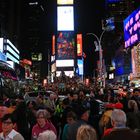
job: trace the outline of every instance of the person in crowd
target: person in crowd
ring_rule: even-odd
[[[105,110],[101,117],[99,121],[99,127],[101,136],[105,131],[106,129],[111,128],[112,128],[111,121],[111,117],[112,111],[114,108],[114,104],[113,103],[109,103],[105,105]]]
[[[21,96],[18,101],[19,101],[17,104],[17,106],[14,112],[13,113],[16,119],[17,128],[15,129],[20,133],[21,133],[25,140],[30,140],[30,125],[29,118],[28,109],[26,104],[22,98],[24,97]]]
[[[69,125],[68,130],[67,136],[67,140],[76,140],[76,136],[78,128],[83,124],[87,124],[89,117],[89,109],[84,107],[85,106],[80,106],[78,107],[77,108],[77,116],[79,117],[77,121],[74,123]]]
[[[1,119],[2,119],[4,115],[8,113],[8,108],[1,103],[0,104],[0,132],[2,132],[2,123]]]
[[[55,101],[56,97],[55,93],[51,93],[49,96],[49,97],[46,102],[45,105],[51,109],[51,110],[55,111],[56,107]]]
[[[62,111],[61,122],[61,129],[62,131],[64,127],[67,122],[67,113],[71,111],[72,111],[72,106],[71,108],[69,100],[70,99],[66,98],[62,101],[63,113]],[[62,133],[61,134],[62,136]]]
[[[81,125],[78,129],[76,137],[76,140],[97,140],[97,136],[96,132],[94,128],[88,125]]]
[[[119,109],[115,109],[112,111],[111,118],[111,122],[113,127],[111,131],[110,129],[110,133],[107,133],[109,134],[104,136],[103,135],[102,140],[123,140],[125,139],[130,140],[135,139],[133,140],[138,140],[140,139],[140,135],[137,133],[136,133],[129,128],[126,127],[127,118],[125,112],[123,110]]]
[[[3,116],[2,121],[2,132],[0,134],[0,139],[3,140],[24,140],[23,136],[18,132],[14,129],[13,130],[15,123],[16,123],[13,115],[11,114],[7,114]]]
[[[77,118],[76,114],[72,111],[71,111],[67,113],[67,124],[65,124],[65,127],[64,125],[62,136],[62,140],[67,140],[67,133],[69,125],[75,123],[77,119]]]
[[[47,130],[39,134],[39,138],[38,136],[37,140],[57,140],[57,137],[55,133],[51,130]]]
[[[136,101],[134,100],[129,100],[128,103],[128,112],[126,113],[127,117],[127,126],[133,130],[138,129],[140,130],[140,120],[139,115],[140,117],[140,111],[138,110],[138,106]]]
[[[10,106],[8,108],[8,113],[13,113],[15,111],[16,107],[16,103],[15,99],[10,99]]]
[[[37,140],[38,137],[40,133],[41,133],[47,130],[51,130],[57,135],[56,129],[53,124],[48,121],[47,118],[47,116],[48,118],[47,113],[45,109],[39,109],[36,113],[36,115],[37,123],[33,126],[32,131],[32,140]]]

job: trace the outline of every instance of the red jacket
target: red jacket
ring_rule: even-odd
[[[57,137],[57,133],[56,129],[52,123],[47,121],[44,127],[42,128],[37,124],[34,125],[32,129],[32,136],[33,138],[37,138],[38,137],[40,133],[44,132],[46,130],[52,130],[56,135]]]

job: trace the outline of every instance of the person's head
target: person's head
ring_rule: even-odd
[[[80,106],[76,109],[78,110],[77,115],[79,118],[80,119],[85,120],[83,121],[88,121],[89,117],[89,109],[88,108],[83,106]]]
[[[15,126],[15,120],[13,115],[11,114],[5,114],[2,119],[2,130],[4,134],[9,134]]]
[[[127,120],[125,112],[120,109],[114,109],[112,112],[111,116],[111,120],[113,127],[122,127],[126,126],[126,122]]]
[[[46,110],[42,109],[39,109],[36,113],[37,122],[40,127],[44,127],[46,123],[47,118],[47,114]]]
[[[78,129],[77,133],[76,140],[97,140],[97,136],[96,132],[94,128],[88,125],[81,125]]]
[[[128,108],[134,112],[138,112],[139,111],[137,103],[135,100],[129,100],[128,103]]]
[[[74,123],[77,118],[76,114],[72,111],[71,111],[67,113],[67,123],[70,124]]]
[[[0,119],[6,114],[8,113],[8,108],[6,106],[2,105],[0,105]]]
[[[56,140],[57,137],[56,137],[55,133],[51,130],[48,130],[44,131],[44,132],[39,134],[39,136],[37,140]]]

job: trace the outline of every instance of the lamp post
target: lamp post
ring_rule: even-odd
[[[100,83],[100,87],[104,86],[105,82],[104,84],[104,79],[102,79],[103,77],[103,53],[101,41],[102,41],[103,34],[104,34],[106,30],[103,30],[99,38],[96,34],[92,33],[87,33],[87,35],[92,35],[96,38],[98,46],[99,56],[99,63],[100,61],[99,65],[100,63],[99,70],[99,77],[101,81]]]

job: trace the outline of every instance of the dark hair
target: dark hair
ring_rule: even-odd
[[[71,111],[70,110],[67,114],[67,118],[73,118],[75,121],[77,118],[77,116],[75,112]]]
[[[3,122],[9,119],[13,122],[11,123],[15,123],[16,121],[13,115],[14,114],[9,113],[7,114],[5,114],[2,119],[1,121]]]

